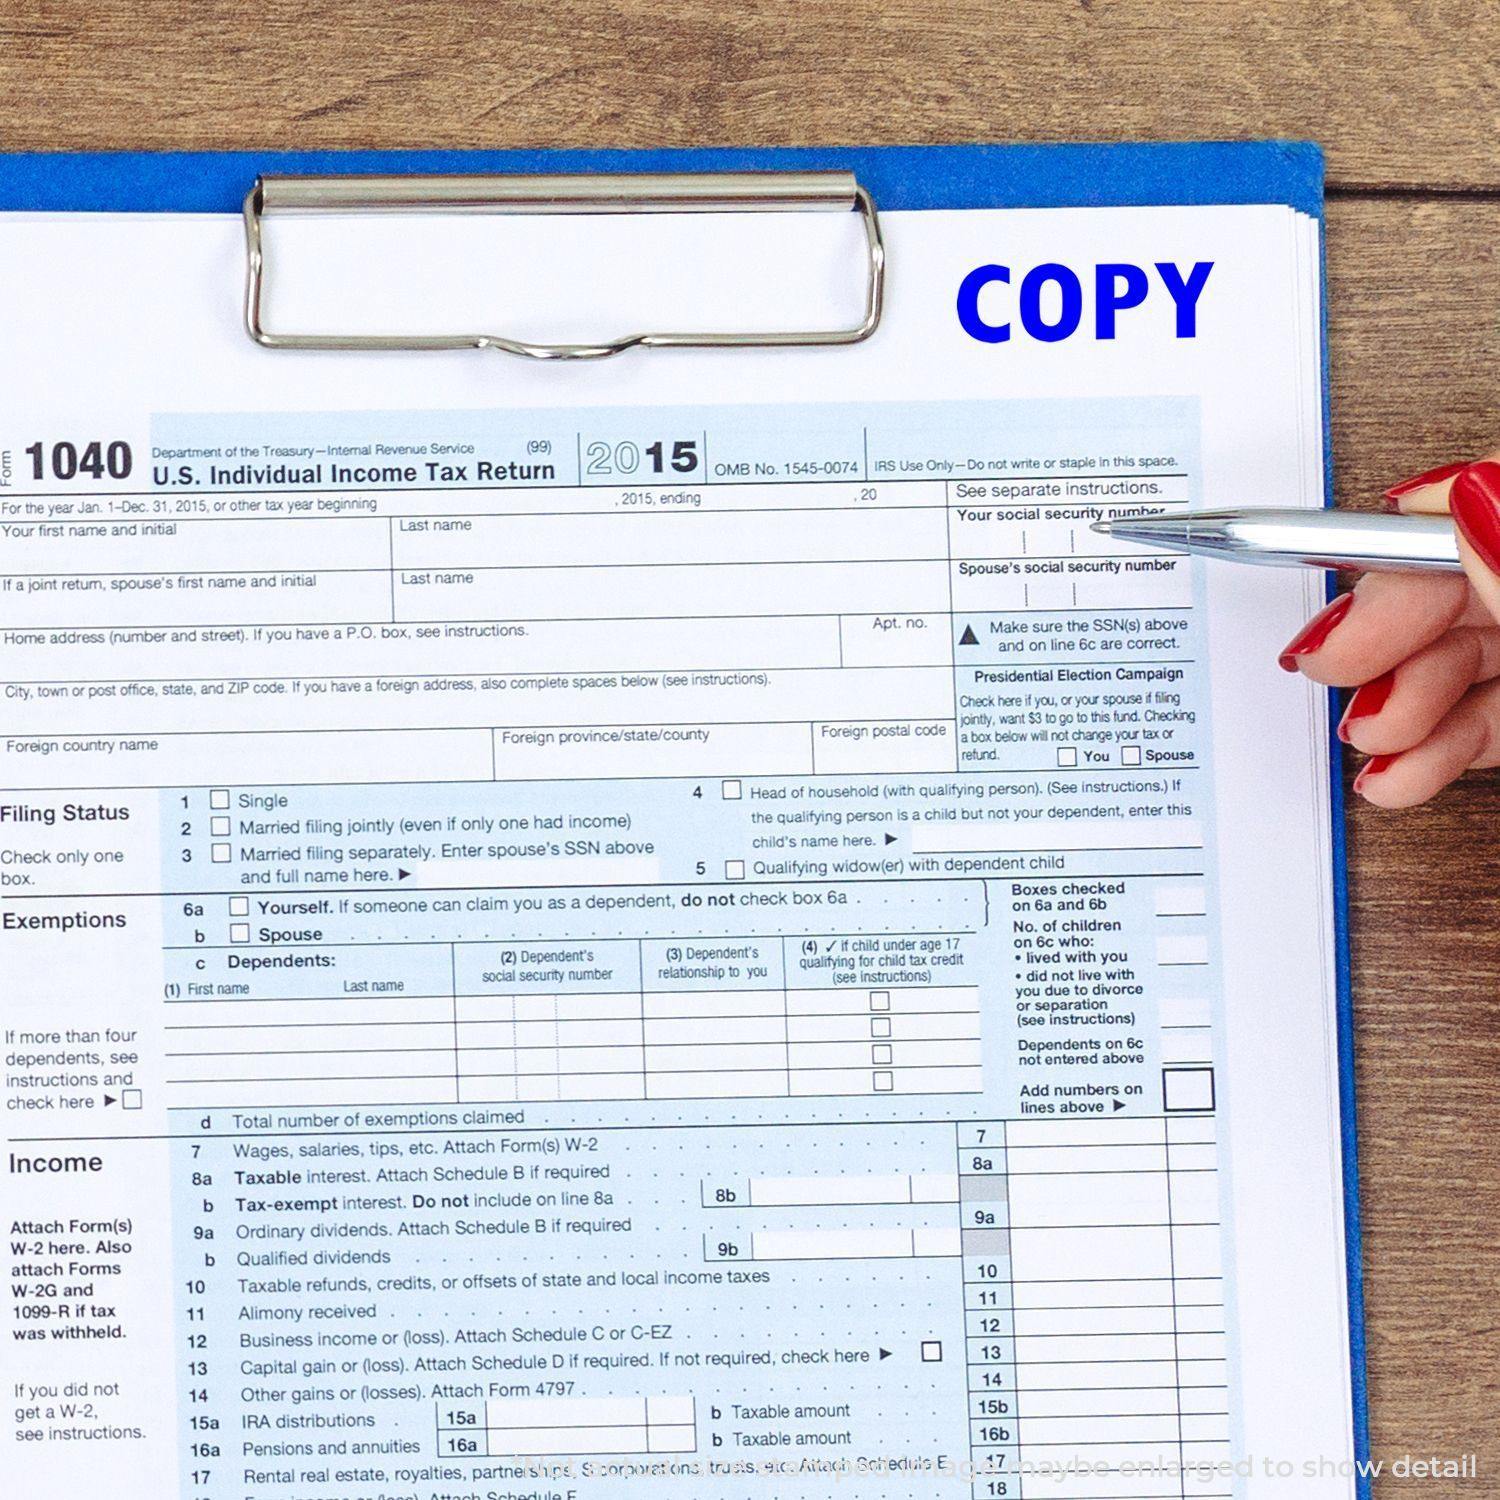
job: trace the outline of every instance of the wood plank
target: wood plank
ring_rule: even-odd
[[[199,0],[8,0],[0,19],[0,145],[7,149],[213,148],[282,146],[794,143],[1285,136],[1322,139],[1336,182],[1500,187],[1500,97],[1492,83],[1500,44],[1500,6],[1487,3],[1311,3],[1301,0],[1206,4],[1199,0],[977,0],[961,5],[912,0],[574,0],[477,0],[302,3],[206,4]]]
[[[1500,1275],[1500,996],[1500,773],[1470,777],[1422,809],[1389,814],[1352,798],[1349,821],[1357,1050],[1374,1449],[1389,1459],[1407,1451],[1479,1452],[1492,1475],[1500,1456],[1500,1335],[1492,1304]],[[1431,464],[1500,447],[1500,335],[1493,245],[1500,236],[1500,204],[1353,199],[1329,204],[1328,243],[1336,476],[1341,503],[1371,505],[1385,485]],[[1383,1481],[1377,1493],[1433,1492],[1432,1481]]]

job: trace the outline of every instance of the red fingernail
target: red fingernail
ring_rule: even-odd
[[[1339,739],[1348,743],[1347,725],[1353,720],[1375,715],[1384,707],[1391,694],[1394,683],[1394,671],[1389,671],[1358,687],[1351,696],[1338,727]]]
[[[1353,790],[1358,793],[1369,779],[1386,771],[1398,757],[1394,755],[1375,755],[1369,759],[1354,780]]]
[[[1321,647],[1352,606],[1353,593],[1345,593],[1337,598],[1309,621],[1284,649],[1279,658],[1279,663],[1283,670],[1293,672],[1297,670],[1296,658],[1310,653]]]
[[[1500,462],[1484,461],[1468,465],[1454,482],[1450,497],[1450,507],[1456,526],[1490,571],[1500,574]]]
[[[1390,487],[1384,493],[1388,508],[1394,509],[1401,498],[1416,490],[1454,477],[1466,467],[1463,462],[1445,464],[1424,472]]]

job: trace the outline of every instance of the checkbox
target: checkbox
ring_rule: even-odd
[[[227,843],[215,843],[211,845],[211,860],[215,863],[228,863],[231,859],[231,845]]]
[[[1214,1069],[1210,1066],[1164,1068],[1162,1074],[1164,1110],[1168,1112],[1199,1111],[1211,1111],[1215,1109]]]
[[[724,779],[721,784],[721,795],[723,800],[740,800],[742,796],[742,782],[738,779]]]
[[[893,1087],[893,1073],[886,1071],[875,1071],[873,1075],[873,1090],[878,1091],[891,1091]]]
[[[871,1051],[871,1062],[877,1064],[890,1064],[892,1060],[892,1048],[890,1044],[873,1044]]]
[[[892,1036],[891,1021],[888,1017],[872,1017],[870,1023],[871,1036],[884,1038]]]
[[[741,860],[725,860],[724,877],[729,880],[741,880],[745,878],[745,862]]]
[[[1057,766],[1067,768],[1076,767],[1078,760],[1078,753],[1076,747],[1059,747],[1057,751]]]
[[[229,898],[228,911],[231,916],[245,916],[249,914],[249,898],[245,896],[233,896]]]
[[[230,818],[226,816],[213,816],[211,820],[211,833],[216,836],[228,835],[231,831],[231,825]]]
[[[249,941],[250,935],[249,923],[230,923],[230,942],[235,943],[245,943]]]
[[[124,1088],[121,1093],[121,1108],[128,1110],[138,1110],[142,1108],[142,1091],[137,1088]]]
[[[230,806],[230,792],[226,789],[212,789],[210,793],[210,807],[215,810],[227,810]]]
[[[890,1000],[889,993],[884,991],[874,991],[869,994],[869,1010],[874,1011],[890,1011]]]
[[[1128,745],[1121,746],[1121,764],[1125,766],[1140,766],[1142,762],[1142,751],[1140,745]]]
[[[920,1345],[921,1357],[922,1362],[941,1362],[943,1357],[941,1340],[923,1340]]]

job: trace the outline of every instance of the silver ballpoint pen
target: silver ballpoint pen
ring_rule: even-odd
[[[1385,514],[1351,511],[1256,508],[1126,517],[1095,521],[1090,529],[1116,539],[1171,550],[1180,550],[1239,562],[1275,566],[1307,566],[1335,569],[1400,571],[1461,571],[1455,531],[1447,516]]]

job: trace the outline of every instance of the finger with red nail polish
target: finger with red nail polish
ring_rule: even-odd
[[[1447,510],[1449,484],[1467,466],[1462,462],[1454,462],[1435,467],[1392,486],[1384,492],[1386,509],[1408,513],[1440,513]]]
[[[1374,717],[1384,708],[1395,685],[1395,675],[1393,671],[1388,671],[1357,688],[1351,696],[1338,726],[1338,737],[1345,743],[1350,743],[1349,730],[1351,724],[1362,719]]]
[[[1353,688],[1395,668],[1452,631],[1476,625],[1494,629],[1495,621],[1461,573],[1440,574],[1369,573],[1362,577],[1352,591],[1353,604],[1330,625],[1326,612],[1311,623],[1312,640],[1305,629],[1284,649],[1282,665],[1327,685]]]
[[[1360,770],[1353,783],[1353,790],[1357,793],[1364,794],[1371,780],[1385,773],[1394,764],[1398,757],[1391,755],[1377,755],[1371,757]]]
[[[1428,799],[1469,770],[1487,768],[1500,764],[1500,681],[1488,681],[1472,686],[1420,742],[1397,754],[1379,754],[1371,757],[1354,780],[1354,790],[1369,803],[1386,808],[1408,808]]]
[[[1283,671],[1294,672],[1298,670],[1298,658],[1311,654],[1321,647],[1353,606],[1354,598],[1351,592],[1338,597],[1312,618],[1284,648],[1278,659]]]

